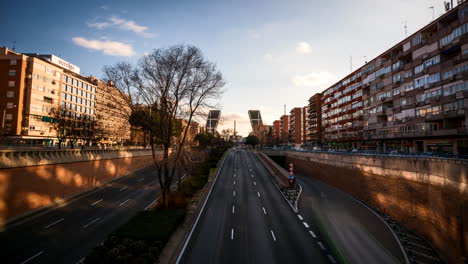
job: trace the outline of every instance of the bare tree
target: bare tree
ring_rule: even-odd
[[[62,143],[69,139],[74,135],[72,127],[73,125],[71,119],[71,114],[65,107],[61,106],[57,106],[52,108],[51,108],[50,112],[52,125],[53,128],[56,132],[56,136],[58,141],[58,148],[61,149]]]
[[[153,154],[153,162],[156,168],[161,190],[163,204],[167,205],[167,195],[169,191],[178,167],[183,167],[189,159],[184,147],[191,124],[202,108],[210,107],[210,100],[217,98],[221,95],[224,82],[222,75],[217,69],[215,64],[205,59],[201,51],[193,46],[176,45],[165,49],[157,49],[142,58],[135,68],[129,64],[121,63],[114,66],[105,67],[104,71],[109,80],[113,81],[116,87],[124,93],[128,94],[129,102],[133,113],[137,110],[136,105],[143,105],[149,110],[149,114],[143,114],[146,118],[142,125],[146,127],[150,134],[149,138]],[[162,161],[156,159],[155,152],[156,144],[161,145],[163,150]],[[174,139],[180,128],[182,129],[181,138],[177,143]],[[178,120],[185,119],[186,126],[180,126]]]

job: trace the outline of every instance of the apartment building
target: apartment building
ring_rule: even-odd
[[[322,141],[325,146],[333,148],[357,148],[387,152],[393,150],[408,152],[431,152],[461,154],[468,154],[467,108],[468,102],[468,2],[462,2],[445,14],[375,58],[330,87],[323,92],[320,101],[321,120],[315,121],[317,97],[309,99],[310,124],[308,130],[312,139],[317,132],[315,124],[321,122],[322,130]]]
[[[321,146],[322,139],[321,110],[321,98],[322,94],[318,93],[309,98],[308,118],[306,125],[308,138],[307,139],[306,144],[310,146]]]
[[[53,121],[50,113],[52,108],[60,106],[66,107],[72,117],[79,118],[83,120],[95,120],[96,78],[82,76],[78,67],[53,55],[35,54],[23,54],[12,51],[5,47],[0,47],[0,93],[2,93],[0,104],[0,109],[3,113],[2,118],[2,126],[3,134],[10,143],[27,143],[53,145],[55,141],[56,133],[52,126]]]
[[[371,61],[368,66],[374,68],[374,72],[369,72],[366,80],[363,99],[365,120],[364,129],[364,136],[373,148],[380,151],[397,150],[408,152],[442,152],[458,154],[468,154],[467,108],[468,104],[468,3],[464,2]]]
[[[290,113],[289,124],[289,142],[295,145],[300,145],[304,144],[304,129],[303,108],[301,107],[296,107],[291,109]]]
[[[110,145],[118,144],[120,145],[129,141],[131,136],[130,125],[128,120],[131,113],[130,105],[128,101],[130,98],[117,89],[111,81],[105,82],[97,81],[96,104],[96,116],[99,123],[100,143]]]
[[[289,132],[290,126],[289,115],[282,115],[280,119],[280,142],[284,144],[288,144],[289,142]]]
[[[362,141],[363,121],[362,84],[362,69],[358,69],[347,76],[323,92],[321,100],[321,110],[322,139],[324,146],[332,148],[355,148],[360,146]]]
[[[309,106],[306,106],[302,108],[302,143],[300,144],[306,145],[310,138],[307,132],[308,128],[309,118],[308,111],[309,113]]]
[[[280,126],[281,121],[279,120],[275,120],[273,123],[273,136],[275,144],[279,143],[280,142],[281,134],[281,124]]]

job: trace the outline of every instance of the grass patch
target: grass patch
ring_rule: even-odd
[[[102,264],[113,263],[156,263],[163,248],[172,234],[183,220],[185,216],[185,209],[165,209],[161,210],[142,211],[132,218],[125,224],[121,226],[107,238],[103,245],[94,248],[86,258],[83,263],[98,263]]]
[[[123,238],[129,238],[139,240],[152,241],[156,240],[165,243],[176,228],[182,221],[185,215],[185,209],[163,209],[165,210],[145,211],[140,212],[128,222],[117,229],[114,234],[115,236]]]

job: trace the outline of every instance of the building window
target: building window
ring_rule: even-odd
[[[9,98],[13,98],[14,96],[14,91],[7,91],[6,97]]]
[[[67,97],[65,92],[62,92],[62,98],[61,96],[62,100],[66,100],[66,96]]]
[[[62,76],[62,81],[65,82],[67,82],[67,76],[65,75]]]
[[[15,76],[16,74],[16,70],[9,70],[9,71],[8,75],[11,76]]]
[[[53,99],[49,97],[45,97],[44,95],[44,102],[47,103],[52,104],[53,103]]]
[[[411,41],[411,46],[413,47],[421,43],[422,42],[422,38],[421,34],[419,34],[415,36]]]
[[[10,113],[8,114],[6,114],[5,117],[6,120],[12,120],[13,118],[12,114]]]
[[[17,60],[15,59],[11,59],[10,61],[10,65],[17,65]]]
[[[15,107],[14,106],[13,102],[7,102],[7,108],[11,109],[11,108]]]
[[[8,81],[8,87],[15,87],[15,81]]]

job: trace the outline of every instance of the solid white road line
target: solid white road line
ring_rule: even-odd
[[[83,257],[85,258],[80,259],[76,264],[82,263],[85,259],[87,257]]]
[[[232,209],[232,214],[236,213],[235,212],[235,206],[233,204]]]
[[[276,238],[274,234],[273,230],[271,230],[271,234],[274,241],[276,242]]]
[[[150,186],[146,186],[143,190],[147,190],[149,187]]]
[[[128,202],[130,199],[128,199],[123,202],[118,205],[121,206]]]
[[[258,192],[257,191],[258,197],[260,197],[260,193]]]
[[[46,229],[64,220],[64,218],[62,218],[58,220],[42,228],[45,229]]]
[[[234,186],[236,183],[236,181],[234,181]]]
[[[91,204],[92,206],[98,204],[96,203],[100,203],[103,199],[101,199]]]
[[[322,250],[325,250],[326,249],[324,245],[323,246],[322,242],[318,241],[320,242],[317,242],[317,243]]]
[[[100,219],[99,217],[95,219],[89,223],[83,226],[82,228],[86,228]]]
[[[144,178],[143,178],[139,179],[137,180],[140,181],[144,180]]]
[[[317,238],[314,232],[313,231],[309,231],[309,232],[312,236],[313,238]]]
[[[252,173],[251,177],[253,178],[254,176]]]
[[[262,207],[264,213],[266,216],[266,211],[264,207]]]
[[[256,182],[254,180],[254,184],[256,187]]]
[[[122,191],[128,188],[128,186],[124,187],[121,189],[119,190]]]
[[[298,215],[298,217],[302,222],[303,219],[301,215]]]
[[[236,177],[236,174],[234,172],[234,177]]]
[[[330,255],[330,254],[327,255],[329,259],[332,263],[337,263],[333,256]]]
[[[31,257],[26,260],[20,263],[22,264],[26,263],[30,261],[40,255],[44,253],[44,251],[40,251],[40,252]]]
[[[303,222],[304,226],[307,228],[309,228],[309,225],[305,222]]]
[[[234,229],[231,229],[231,240],[235,239],[234,238]]]

